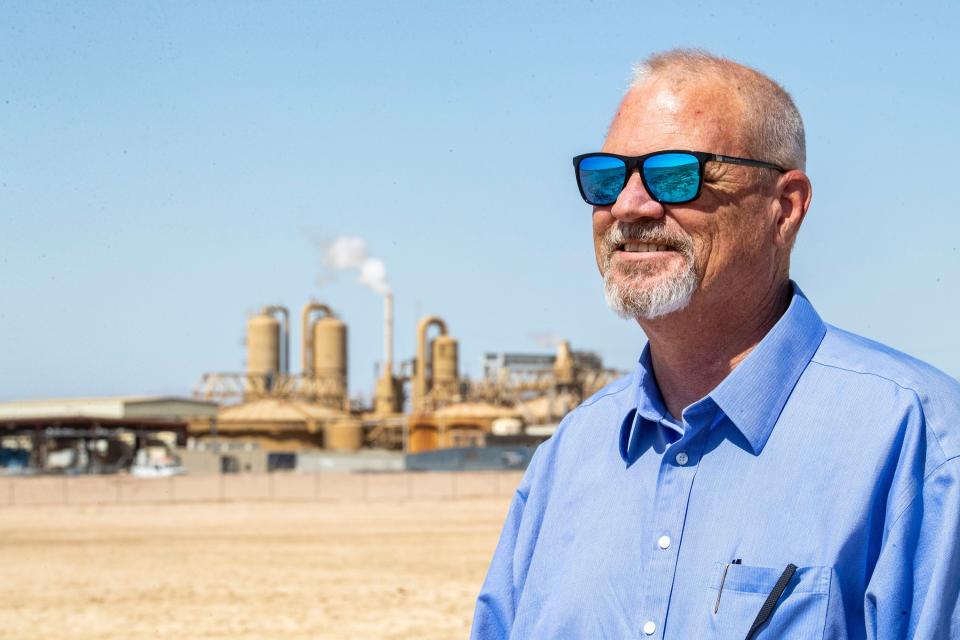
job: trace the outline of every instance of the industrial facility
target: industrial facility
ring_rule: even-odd
[[[215,421],[219,408],[216,403],[173,397],[107,397],[40,400],[0,403],[0,468],[8,472],[85,473],[106,473],[129,471],[137,475],[176,472],[180,467],[173,451],[186,446],[188,439],[188,423],[210,423]]]
[[[310,301],[302,310],[301,372],[290,371],[290,312],[282,306],[267,306],[247,321],[247,371],[239,373],[205,373],[195,392],[195,399],[222,403],[214,427],[203,422],[190,424],[190,436],[196,438],[235,438],[251,441],[268,450],[287,450],[300,447],[345,451],[384,449],[417,453],[443,448],[480,447],[499,442],[536,443],[548,436],[566,412],[621,373],[604,368],[597,354],[573,351],[567,341],[560,342],[555,354],[487,353],[483,378],[474,382],[459,375],[459,344],[442,317],[424,316],[416,326],[416,354],[396,368],[393,350],[393,297],[388,293],[384,298],[384,359],[371,406],[357,406],[349,401],[347,378],[348,327],[328,305]]]
[[[416,353],[396,365],[393,344],[393,294],[384,295],[383,362],[370,405],[350,399],[348,384],[348,326],[327,303],[309,302],[301,310],[300,368],[292,370],[289,311],[285,306],[266,306],[246,320],[246,371],[204,373],[191,398],[113,398],[0,403],[0,468],[23,468],[43,472],[98,473],[124,470],[146,474],[195,469],[230,471],[306,468],[310,465],[291,462],[291,456],[308,460],[311,455],[354,453],[387,469],[391,465],[371,454],[415,455],[435,451],[511,446],[532,448],[551,434],[564,414],[621,373],[605,368],[595,353],[575,351],[563,340],[552,354],[486,353],[482,378],[474,381],[460,375],[459,344],[442,317],[425,316],[416,324]]]

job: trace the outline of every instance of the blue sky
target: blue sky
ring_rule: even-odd
[[[484,351],[539,349],[530,335],[545,332],[569,338],[575,348],[596,350],[610,366],[631,368],[645,341],[639,329],[606,309],[592,254],[589,208],[578,197],[569,157],[598,148],[634,61],[663,48],[695,45],[755,66],[785,84],[805,117],[814,200],[794,254],[793,275],[827,321],[892,345],[960,377],[960,220],[955,153],[960,146],[956,35],[960,16],[956,3],[807,3],[789,8],[773,3],[436,2],[356,3],[3,2],[0,10],[0,399],[70,395],[188,393],[204,371],[241,371],[245,314],[267,304],[286,304],[296,312],[312,296],[331,305],[350,325],[351,391],[369,392],[381,353],[381,298],[346,275],[331,283],[321,279],[321,242],[343,235],[363,236],[372,255],[383,260],[396,297],[397,357],[411,357],[418,314],[442,315],[461,344],[462,370],[476,375]]]

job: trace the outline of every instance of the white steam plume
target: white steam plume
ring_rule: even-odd
[[[350,271],[357,273],[359,283],[384,296],[390,292],[385,265],[382,260],[370,257],[367,250],[367,243],[363,238],[355,236],[340,236],[324,247],[323,265],[329,272]],[[321,281],[326,280],[322,276]]]

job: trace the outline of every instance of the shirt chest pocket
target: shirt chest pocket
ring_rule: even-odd
[[[723,640],[744,640],[782,573],[783,569],[734,564],[717,563],[711,573],[702,613],[704,633],[700,636]],[[753,640],[767,640],[788,638],[792,640],[820,640],[824,635],[832,574],[831,567],[810,566],[798,568],[777,602],[768,620],[753,636]]]

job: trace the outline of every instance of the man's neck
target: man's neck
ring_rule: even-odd
[[[658,386],[666,406],[672,416],[679,418],[684,408],[702,398],[720,383],[756,346],[776,323],[788,307],[792,293],[789,281],[784,281],[755,296],[751,304],[741,298],[738,304],[717,305],[695,300],[684,310],[659,318],[639,322],[649,339],[652,364]]]

